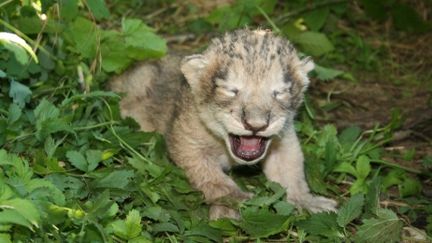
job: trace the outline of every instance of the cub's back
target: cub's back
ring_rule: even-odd
[[[122,93],[126,95],[120,103],[121,113],[122,117],[131,117],[136,120],[144,131],[157,131],[164,134],[168,127],[174,110],[175,102],[179,100],[180,90],[186,83],[179,68],[181,60],[181,56],[169,55],[158,61],[139,63],[124,73],[113,78],[109,83],[109,89],[116,92]]]

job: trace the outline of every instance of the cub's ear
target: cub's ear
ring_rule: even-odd
[[[182,61],[181,66],[181,70],[182,72],[185,76],[190,86],[193,88],[197,87],[203,71],[207,65],[207,61],[203,55],[198,54],[196,55],[186,56]]]
[[[303,59],[302,58],[301,63],[302,69],[305,73],[306,74],[307,74],[315,68],[315,65],[312,59],[310,58],[312,57],[307,57]]]

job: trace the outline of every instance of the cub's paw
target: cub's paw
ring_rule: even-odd
[[[210,208],[209,212],[209,216],[210,220],[216,220],[222,218],[226,218],[239,219],[240,217],[240,213],[236,210],[232,208],[226,206],[220,205],[211,205]]]
[[[305,208],[309,210],[309,211],[313,213],[324,212],[335,212],[337,211],[336,206],[337,206],[337,202],[331,199],[325,197],[319,196],[311,196],[311,198],[306,202]]]
[[[302,208],[304,208],[313,213],[324,212],[335,212],[337,211],[336,206],[337,206],[337,202],[331,199],[324,197],[320,196],[316,196],[309,194],[307,194],[299,200],[300,199],[292,200],[289,199],[287,200]]]
[[[235,190],[226,197],[230,197],[234,199],[238,199],[236,200],[240,202],[245,201],[251,199],[254,195],[253,193],[241,191],[242,190]]]

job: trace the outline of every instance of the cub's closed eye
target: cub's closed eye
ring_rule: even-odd
[[[239,90],[236,88],[232,88],[220,86],[219,85],[218,90],[219,92],[227,96],[232,97],[236,96],[238,94]]]
[[[277,99],[284,99],[284,98],[288,97],[289,93],[288,90],[281,90],[279,91],[273,91],[273,97]]]

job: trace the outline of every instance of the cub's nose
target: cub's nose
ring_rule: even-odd
[[[256,119],[258,120],[250,119],[243,119],[243,124],[244,128],[251,131],[255,134],[261,131],[264,131],[269,125],[269,119],[263,120]]]

